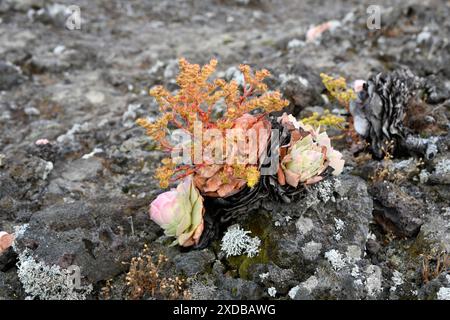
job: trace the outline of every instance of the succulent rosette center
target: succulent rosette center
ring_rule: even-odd
[[[332,175],[339,175],[342,171],[345,163],[340,152],[331,148],[331,141],[326,132],[320,133],[320,130],[303,124],[295,119],[292,115],[283,114],[278,120],[291,131],[291,140],[285,155],[282,159],[280,169],[278,173],[279,182],[283,185],[286,183],[293,187],[298,187],[299,183],[310,184],[315,183],[324,179],[321,175],[330,165],[334,170]]]
[[[248,114],[245,114],[235,120],[233,127],[223,138],[224,143],[220,146],[220,150],[223,157],[216,163],[207,164],[198,168],[195,172],[194,177],[194,181],[196,186],[204,195],[212,197],[226,197],[237,193],[243,189],[246,185],[252,187],[258,182],[260,159],[267,151],[267,147],[270,136],[271,123],[264,117],[259,117]],[[212,139],[205,142],[209,146],[216,144],[217,140]]]

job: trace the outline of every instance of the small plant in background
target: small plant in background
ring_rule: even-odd
[[[314,127],[323,127],[328,128],[326,127],[335,128],[341,130],[345,129],[346,122],[345,118],[331,114],[329,110],[325,110],[323,114],[321,116],[319,113],[315,112],[309,117],[304,118],[300,121],[306,125],[310,125]]]
[[[323,84],[332,98],[336,99],[337,102],[349,112],[350,112],[350,105],[351,101],[355,100],[357,96],[354,90],[347,85],[345,78],[341,77],[335,78],[323,73],[320,74]],[[360,139],[354,127],[354,122],[351,114],[347,120],[348,124],[347,134],[354,143],[358,143]]]
[[[438,145],[439,137],[447,131],[448,125],[448,120],[445,113],[437,112],[440,108],[428,103],[423,93],[435,90],[434,86],[429,83],[427,79],[416,76],[408,69],[399,69],[388,73],[380,73],[372,75],[367,81],[359,80],[355,82],[356,97],[350,101],[349,110],[352,116],[353,127],[358,135],[368,143],[370,151],[376,159],[383,159],[387,153],[393,156],[399,156],[407,154],[414,155],[420,155],[429,160],[434,158],[439,151]]]
[[[131,261],[129,270],[126,276],[126,282],[129,297],[134,300],[143,298],[152,299],[168,299],[172,300],[181,299],[189,299],[190,295],[187,289],[187,280],[179,276],[171,277],[163,277],[164,268],[167,266],[168,258],[162,254],[156,254],[150,251],[147,245],[145,245],[143,250],[138,257],[134,257]]]
[[[320,74],[323,83],[329,93],[333,98],[337,100],[339,104],[345,107],[348,112],[349,110],[350,101],[356,99],[356,93],[352,88],[348,88],[345,78],[341,77],[335,78],[323,73]]]

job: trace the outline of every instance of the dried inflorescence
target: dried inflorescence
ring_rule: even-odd
[[[262,81],[271,74],[265,69],[252,73],[250,67],[246,65],[239,66],[245,80],[242,89],[234,79],[228,82],[223,79],[217,79],[209,81],[217,66],[217,60],[212,60],[206,65],[202,67],[196,64],[191,64],[182,58],[179,62],[180,71],[177,81],[179,89],[175,96],[161,86],[154,87],[149,93],[157,99],[162,115],[155,122],[151,122],[147,119],[138,119],[137,123],[146,129],[147,134],[158,142],[160,148],[166,151],[174,151],[175,146],[168,136],[171,128],[177,128],[192,136],[214,128],[224,137],[227,129],[237,128],[245,131],[256,126],[269,129],[268,122],[259,117],[252,116],[248,113],[258,109],[263,114],[278,111],[288,105],[288,101],[281,98],[281,94],[277,92],[269,92],[267,85]],[[252,186],[257,182],[257,164],[236,163],[235,159],[225,159],[224,155],[221,160],[226,164],[210,166],[209,159],[202,159],[202,163],[194,163],[195,165],[175,163],[174,159],[166,158],[163,162],[163,166],[158,169],[156,176],[159,180],[161,187],[166,188],[170,183],[190,174],[194,174],[197,187],[211,195],[224,196],[236,192],[246,184]],[[192,143],[199,143],[202,151],[209,147],[215,139],[211,137]],[[220,104],[224,104],[226,108],[224,115],[219,119],[214,119],[214,111]],[[195,162],[194,154],[191,154],[191,163]],[[228,154],[223,148],[223,155]]]
[[[422,279],[425,284],[434,279],[444,272],[450,271],[450,255],[446,252],[442,252],[434,256],[428,255],[424,255],[422,263]]]
[[[162,273],[168,262],[168,258],[162,254],[156,255],[153,251],[152,253],[146,244],[143,250],[138,257],[132,258],[129,271],[126,276],[126,286],[127,284],[129,298],[134,300],[143,298],[152,299],[168,299],[172,300],[181,299],[189,299],[190,295],[187,289],[187,283],[185,279],[179,276],[171,277],[164,277]]]

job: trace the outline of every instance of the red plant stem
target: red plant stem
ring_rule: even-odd
[[[165,139],[163,138],[159,140],[160,145],[165,148],[169,151],[171,151],[175,148]]]
[[[243,94],[240,98],[239,106],[241,106],[244,101],[251,95],[252,95],[253,91],[253,86],[251,85],[247,91],[245,81],[244,83]]]
[[[185,125],[176,119],[176,111],[172,111],[173,117],[172,122],[180,129],[186,132],[192,136],[194,135],[187,129],[186,130],[186,125]],[[185,121],[188,123],[189,123],[189,121]]]
[[[176,177],[172,177],[170,180],[170,182],[173,182],[183,178],[190,175],[191,174],[195,172],[194,168],[189,170],[185,170],[187,171],[183,174]]]
[[[175,169],[174,168],[174,173],[189,169],[190,167],[190,165],[183,165],[185,166],[181,166]]]

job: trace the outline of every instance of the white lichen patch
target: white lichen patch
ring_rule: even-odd
[[[323,244],[312,241],[310,241],[303,246],[301,250],[305,258],[309,260],[314,260],[318,257],[320,253],[322,248],[322,245]]]
[[[333,236],[334,237],[336,241],[340,241],[342,237],[341,233],[344,229],[345,228],[345,224],[344,221],[338,218],[334,218],[335,224],[335,230],[336,230]]]
[[[424,169],[420,171],[419,176],[419,180],[421,184],[425,184],[428,181],[430,174],[426,169]]]
[[[267,273],[263,273],[259,275],[259,276],[262,281],[266,280],[269,276],[269,272],[265,272]]]
[[[369,296],[375,296],[382,291],[382,275],[381,268],[375,265],[369,265],[366,269],[366,275],[367,275],[365,283],[366,289]]]
[[[347,247],[346,256],[346,261],[351,264],[352,263],[354,263],[360,260],[361,258],[362,252],[360,247],[355,245],[351,245]]]
[[[395,291],[396,290],[398,286],[400,286],[404,283],[403,276],[399,271],[395,270],[394,271],[391,280],[393,282],[393,286],[390,289],[391,291]]]
[[[435,174],[438,175],[445,175],[449,173],[450,171],[450,159],[444,159],[442,160],[436,164],[435,169]]]
[[[334,270],[338,271],[345,267],[346,265],[345,261],[342,254],[337,251],[338,250],[333,249],[325,253],[325,258],[329,261],[332,266]]]
[[[289,293],[288,291],[288,295],[291,299],[295,299],[295,297],[297,293],[300,289],[300,286],[298,285],[290,289]]]
[[[252,231],[246,231],[242,229],[239,225],[231,225],[228,229],[221,241],[221,250],[225,253],[227,257],[234,256],[238,256],[244,254],[251,258],[256,256],[259,252],[259,248],[261,244],[261,240],[257,237],[250,237],[249,235]]]
[[[288,296],[292,299],[294,299],[300,289],[303,288],[309,292],[310,293],[318,286],[319,282],[318,278],[315,276],[310,276],[308,279],[296,286],[290,289]]]
[[[352,268],[351,273],[352,277],[355,277],[353,278],[358,279],[360,276],[360,270],[358,266],[356,265]]]
[[[22,225],[18,225],[14,227],[14,229],[15,241],[14,241],[12,246],[14,250],[14,251],[18,252],[16,245],[16,240],[22,237],[26,231],[28,227],[28,224],[24,224]]]
[[[309,218],[305,217],[300,217],[295,224],[297,229],[301,235],[306,236],[314,227],[313,221]]]
[[[317,277],[315,276],[311,276],[305,281],[301,283],[302,288],[303,287],[310,292],[312,292],[313,289],[316,288],[319,283]]]
[[[438,292],[437,295],[437,299],[440,300],[450,300],[450,288],[441,287]]]
[[[334,179],[328,179],[316,184],[314,187],[317,192],[317,196],[319,199],[325,203],[329,201],[330,200],[334,202],[335,202],[335,197],[334,199],[333,193],[335,189],[334,183]]]
[[[270,289],[269,287],[267,291],[269,295],[269,296],[274,297],[276,296],[277,291],[275,287],[270,287]]]
[[[45,180],[46,180],[51,171],[53,170],[54,166],[52,162],[51,161],[47,161],[46,160],[45,165],[42,175],[42,179]]]
[[[217,289],[215,285],[212,283],[205,283],[201,281],[196,280],[189,286],[190,296],[192,300],[208,300],[213,299],[215,293]]]
[[[36,261],[27,249],[18,255],[18,276],[29,299],[33,299],[38,298],[42,300],[85,300],[93,290],[92,284],[76,287],[73,274],[67,270],[55,265],[49,266],[41,262]]]

